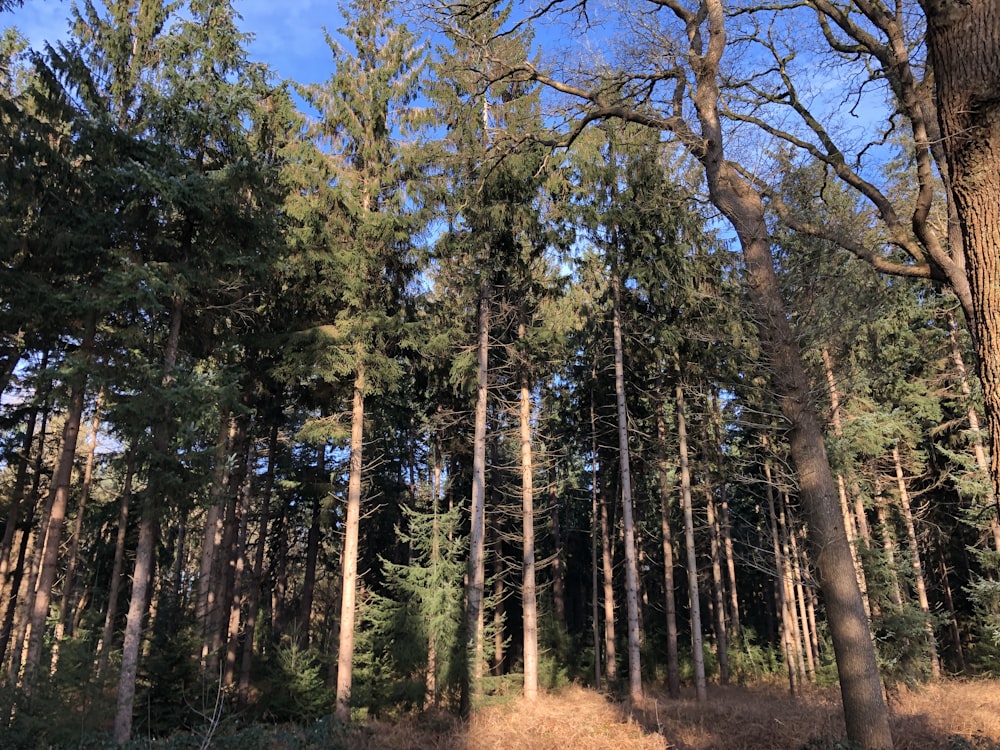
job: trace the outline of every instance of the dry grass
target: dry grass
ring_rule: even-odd
[[[793,700],[780,684],[748,687],[710,687],[708,705],[699,705],[690,694],[675,701],[655,692],[631,711],[595,692],[574,686],[542,696],[535,704],[517,700],[479,710],[467,725],[444,715],[429,714],[391,723],[372,722],[351,738],[350,746],[359,750],[683,750],[798,750],[811,740],[845,736],[838,690],[815,688]],[[1000,681],[953,681],[895,695],[890,703],[896,750],[951,750],[950,738],[963,737],[973,749],[1000,750]]]

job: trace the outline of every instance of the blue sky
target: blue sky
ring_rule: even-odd
[[[324,40],[323,26],[334,32],[343,24],[337,3],[326,0],[235,0],[235,8],[242,17],[241,28],[255,36],[249,48],[252,59],[268,63],[283,78],[306,83],[327,81],[332,70],[332,55]],[[4,27],[15,25],[33,46],[40,47],[44,41],[53,41],[66,36],[72,1],[68,0],[25,0],[24,5],[0,16],[0,24]]]

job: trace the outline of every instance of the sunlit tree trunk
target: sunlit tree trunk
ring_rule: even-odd
[[[682,509],[684,521],[686,557],[690,614],[693,667],[697,699],[701,702],[707,702],[707,690],[702,639],[701,609],[698,585],[698,571],[694,527],[694,520],[689,462],[684,393],[682,384],[678,382],[675,388],[675,398],[678,429],[681,494]]]
[[[720,684],[727,685],[729,681],[728,640],[726,617],[725,584],[722,576],[720,533],[715,510],[714,488],[711,481],[706,480],[706,509],[707,515],[706,524],[709,530],[710,544],[710,559],[712,574],[712,588],[714,600],[713,610],[715,623],[716,645]]]
[[[530,382],[526,371],[521,374],[520,397],[520,446],[522,490],[522,541],[523,545],[522,578],[524,696],[529,701],[536,700],[538,692],[538,643],[535,574],[533,473],[531,435],[531,420],[532,410]],[[521,338],[526,334],[523,322],[520,328]]]
[[[337,686],[335,716],[342,721],[348,721],[350,717],[354,654],[358,553],[362,483],[365,393],[366,385],[363,355],[359,350],[357,354],[353,395],[349,480],[342,558],[342,593],[338,655]]]
[[[897,572],[896,551],[896,543],[895,536],[890,519],[886,499],[882,491],[881,478],[875,477],[875,502],[876,516],[879,524],[883,551],[887,568],[887,579],[889,583],[889,596],[892,603],[898,607],[902,606],[903,600]]]

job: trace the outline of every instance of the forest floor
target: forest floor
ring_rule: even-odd
[[[534,704],[518,698],[479,709],[467,724],[444,716],[426,714],[392,722],[368,722],[348,742],[353,750],[698,750],[838,750],[847,746],[836,743],[845,734],[837,688],[814,688],[795,699],[781,685],[709,686],[709,703],[700,706],[691,694],[673,701],[664,694],[649,693],[644,705],[630,708],[594,691],[574,686],[543,694]],[[903,689],[891,697],[892,727],[897,750],[1000,750],[1000,681],[948,681],[914,690]]]

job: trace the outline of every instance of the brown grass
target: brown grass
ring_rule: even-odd
[[[845,735],[838,690],[814,688],[798,698],[791,698],[780,684],[747,687],[710,686],[708,703],[700,706],[690,694],[675,701],[652,690],[643,705],[629,709],[593,691],[574,686],[541,696],[535,704],[519,699],[478,710],[468,724],[445,715],[429,714],[391,723],[371,722],[351,738],[350,747],[362,750],[652,750],[798,750],[811,740],[841,738]],[[905,690],[893,696],[890,705],[896,750],[951,750],[950,738],[962,737],[974,748],[1000,750],[1000,681],[949,681],[914,691]]]

